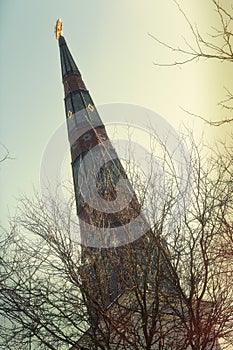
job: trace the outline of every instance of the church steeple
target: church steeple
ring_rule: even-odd
[[[140,276],[135,267],[140,265],[140,272],[144,269],[148,275],[149,264],[144,255],[146,251],[152,253],[150,270],[152,274],[160,262],[156,250],[152,251],[150,244],[153,234],[141,213],[141,208],[134,191],[128,179],[124,169],[109,139],[102,121],[91,97],[82,79],[81,74],[68,48],[62,33],[62,25],[59,19],[56,26],[56,34],[59,44],[62,74],[62,79],[64,87],[66,116],[71,152],[73,176],[75,191],[77,211],[80,221],[80,227],[82,244],[83,276],[83,283],[86,287],[86,295],[93,303],[100,302],[105,309],[127,288],[131,288],[136,275]],[[127,237],[131,243],[127,246],[110,244],[111,248],[108,248],[108,240],[111,236],[106,235],[107,230],[116,229],[118,236]],[[132,220],[137,222],[137,227],[130,231],[128,227]],[[117,203],[119,192],[119,183],[123,184],[120,191],[123,195]],[[94,185],[90,183],[90,175],[95,174]],[[83,166],[83,176],[80,176],[80,170]],[[114,210],[108,210],[117,202]],[[104,204],[100,210],[100,202]],[[84,161],[89,157],[89,163]],[[146,232],[143,236],[139,232]],[[168,272],[164,266],[164,273]],[[102,232],[101,237],[96,237]],[[131,237],[136,237],[135,242]],[[138,230],[139,235],[134,231]]]
[[[66,116],[71,152],[73,176],[75,191],[77,211],[80,221],[81,240],[83,244],[82,251],[82,259],[85,266],[84,271],[86,288],[93,294],[90,298],[101,299],[103,307],[107,307],[125,288],[123,280],[124,248],[106,249],[107,245],[113,246],[105,233],[100,241],[99,232],[118,227],[122,234],[129,235],[129,232],[124,231],[124,225],[140,215],[140,206],[122,165],[109,139],[105,128],[94,103],[82,79],[81,74],[67,46],[61,30],[61,23],[59,19],[56,26],[56,34],[59,44],[61,62],[62,78],[64,88]],[[117,197],[117,187],[120,180],[126,183],[122,195],[129,193],[130,200],[122,207],[117,210],[108,210]],[[84,176],[80,180],[80,169],[87,156],[91,159],[91,164],[84,166]],[[95,174],[96,191],[88,181],[90,174]],[[98,206],[101,201],[105,203],[105,210],[100,210]],[[98,161],[102,161],[102,166],[99,167]],[[97,287],[102,284],[102,291]],[[86,200],[87,196],[91,203]]]
[[[81,74],[68,48],[60,28],[55,32],[59,42],[63,83],[64,87],[66,116],[68,131],[68,135],[70,143],[73,173],[76,195],[77,211],[80,219],[93,225],[93,221],[99,226],[106,227],[119,225],[119,217],[123,223],[128,222],[140,212],[139,204],[132,188],[128,182],[127,177],[115,150],[112,146],[107,134],[106,130],[93,101],[82,79]],[[130,192],[131,201],[124,209],[114,213],[104,212],[99,213],[99,211],[85,203],[83,194],[84,188],[79,182],[80,179],[78,175],[80,166],[88,152],[94,154],[91,166],[91,168],[86,171],[94,173],[97,169],[95,176],[99,172],[98,187],[98,192],[107,203],[109,207],[116,196],[116,187],[120,178],[126,180],[127,184],[127,192]],[[104,166],[98,169],[96,164],[97,158],[103,160]],[[56,28],[62,23],[58,20]],[[93,196],[89,192],[89,197]],[[84,239],[84,233],[82,238]]]

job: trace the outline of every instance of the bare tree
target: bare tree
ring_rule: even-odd
[[[173,62],[163,63],[155,62],[154,64],[158,66],[178,66],[190,63],[191,62],[203,60],[217,60],[220,64],[225,63],[233,63],[233,20],[232,1],[210,0],[213,6],[213,11],[217,12],[218,20],[218,24],[206,29],[206,33],[202,33],[196,24],[192,23],[189,17],[181,6],[178,0],[173,0],[177,7],[181,15],[185,20],[190,34],[191,34],[189,41],[184,35],[184,41],[182,46],[177,46],[167,42],[164,42],[162,38],[158,38],[152,34],[149,34],[155,41],[170,51],[176,56],[178,55],[178,59]],[[232,103],[233,99],[232,93],[226,88],[226,98],[222,101],[218,102],[220,106],[225,109],[227,114],[226,118],[214,121],[210,121],[200,115],[187,111],[186,112],[193,116],[197,117],[203,120],[211,126],[220,126],[227,123],[231,123],[233,119],[231,115],[233,107]]]
[[[30,348],[29,344],[33,341],[35,348],[48,349],[55,349],[62,348],[61,344],[74,344],[73,337],[77,337],[85,325],[86,318],[78,287],[80,281],[74,266],[79,266],[80,253],[77,247],[69,242],[69,218],[62,213],[54,199],[46,204],[45,200],[36,196],[34,200],[22,199],[20,204],[21,208],[19,216],[15,218],[11,233],[3,242],[3,246],[8,248],[1,260],[2,264],[3,278],[1,282],[1,300],[0,311],[5,319],[5,325],[2,329],[1,346],[5,349],[17,348],[22,349]],[[75,313],[74,309],[79,311]]]
[[[1,247],[0,313],[4,320],[1,327],[0,347],[7,349],[123,349],[184,349],[203,350],[218,349],[218,339],[223,339],[225,348],[229,348],[232,341],[233,317],[233,301],[232,284],[233,280],[232,257],[233,246],[232,235],[232,182],[232,157],[231,150],[227,148],[224,154],[204,149],[200,150],[191,140],[191,157],[187,159],[186,166],[190,168],[189,191],[188,198],[184,193],[188,188],[181,190],[177,181],[177,175],[164,155],[164,186],[161,194],[162,202],[158,198],[158,183],[160,175],[152,164],[149,183],[140,185],[140,191],[144,190],[141,199],[146,206],[151,229],[135,241],[121,247],[103,248],[85,248],[91,250],[90,260],[87,264],[82,258],[84,248],[72,240],[72,212],[74,208],[74,199],[67,200],[66,211],[59,198],[48,193],[48,197],[36,195],[32,199],[24,198],[20,201],[17,216],[13,219],[10,233],[5,232]],[[107,294],[111,292],[110,287],[111,274],[116,274],[123,291],[117,295],[111,305],[106,305]],[[90,280],[91,271],[95,271],[95,282]],[[140,183],[137,176],[136,183]],[[156,211],[159,202],[160,208]]]

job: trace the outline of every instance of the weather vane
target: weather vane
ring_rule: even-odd
[[[60,18],[59,18],[56,23],[55,29],[56,39],[57,39],[61,38],[59,37],[63,35],[62,28],[62,22]]]

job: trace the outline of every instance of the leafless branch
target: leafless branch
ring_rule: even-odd
[[[163,202],[158,202],[157,183],[159,179],[155,166],[151,165],[151,172],[148,184],[140,186],[138,176],[135,181],[140,190],[148,191],[142,197],[148,208],[148,214],[154,224],[150,230],[136,241],[123,246],[110,249],[83,247],[71,240],[71,221],[72,205],[68,205],[70,210],[64,212],[58,198],[49,194],[46,198],[36,195],[33,199],[22,198],[9,235],[5,232],[1,245],[0,313],[6,321],[1,330],[2,337],[0,345],[8,349],[16,348],[21,341],[25,349],[32,342],[39,348],[44,350],[62,347],[97,349],[154,349],[159,343],[161,350],[169,348],[179,350],[189,347],[207,349],[215,344],[219,338],[224,338],[229,344],[233,329],[232,308],[233,295],[232,291],[233,271],[228,262],[232,260],[233,245],[231,220],[233,207],[232,188],[232,154],[229,148],[223,155],[215,151],[203,152],[190,140],[192,146],[190,150],[191,159],[187,159],[187,166],[191,169],[189,200],[179,188],[179,182],[171,159],[166,153],[166,145],[159,145],[164,152],[159,159],[163,165],[166,184],[166,191],[161,194]],[[113,291],[111,284],[113,276],[115,280],[115,287],[124,286],[122,293],[116,293],[111,304],[106,307],[106,302]],[[154,212],[160,203],[159,216]],[[181,201],[177,207],[179,197]]]
[[[5,145],[1,144],[1,145],[5,152],[5,154],[0,160],[0,162],[5,162],[3,161],[10,159],[11,160],[15,159],[11,157],[9,151]]]
[[[180,58],[172,62],[168,63],[154,62],[155,66],[180,66],[185,64],[203,59],[207,60],[212,59],[222,62],[233,62],[233,48],[232,44],[233,36],[232,31],[233,23],[232,8],[228,10],[227,5],[222,5],[219,0],[211,0],[214,9],[218,16],[219,22],[219,27],[212,27],[213,33],[206,35],[201,34],[197,25],[192,24],[188,16],[182,8],[177,0],[173,0],[177,7],[179,12],[185,20],[191,34],[191,39],[188,41],[184,36],[184,45],[177,47],[162,40],[151,34],[148,35],[158,43],[171,52],[176,54],[180,54]],[[232,122],[233,118],[231,117],[227,117],[223,120],[209,121],[208,119],[194,113],[187,112],[191,115],[200,119],[201,119],[211,126],[220,126]],[[227,98],[218,104],[230,112],[233,108],[229,103],[232,102],[232,95],[227,89]]]
[[[206,123],[212,126],[220,126],[227,123],[231,123],[233,120],[233,118],[226,119],[222,119],[217,121],[208,120],[208,119],[184,109],[183,107],[180,107],[183,111],[190,115],[198,118],[202,120]]]

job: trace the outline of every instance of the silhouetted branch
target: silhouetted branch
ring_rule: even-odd
[[[3,148],[5,152],[5,154],[0,160],[0,162],[5,162],[3,161],[10,159],[11,160],[15,159],[11,157],[9,151],[5,145],[1,144],[1,145]]]
[[[187,40],[184,36],[183,41],[183,45],[178,46],[165,42],[154,35],[149,34],[155,41],[174,54],[180,55],[180,57],[169,63],[159,62],[154,62],[154,65],[159,66],[179,66],[203,59],[206,60],[213,59],[221,62],[233,62],[233,48],[232,43],[233,37],[232,28],[233,24],[232,5],[228,10],[227,4],[222,5],[220,0],[211,0],[214,9],[217,13],[219,21],[219,27],[212,27],[212,33],[208,35],[209,39],[199,31],[197,25],[193,25],[189,18],[177,0],[173,0],[186,23],[191,34],[191,39]],[[233,117],[227,117],[221,120],[210,121],[202,116],[186,111],[187,113],[202,120],[211,126],[220,126],[233,121]],[[233,107],[228,103],[232,101],[232,94],[227,90],[228,95],[226,100],[220,102],[219,105],[232,112]]]

